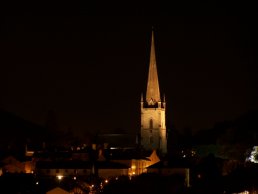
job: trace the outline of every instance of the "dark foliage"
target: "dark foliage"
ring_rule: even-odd
[[[133,193],[136,194],[140,193],[151,194],[156,194],[160,193],[165,194],[171,193],[170,194],[176,193],[178,194],[183,193],[186,189],[184,183],[184,178],[181,177],[176,175],[170,176],[162,176],[155,174],[143,174],[137,177],[133,177],[130,181],[130,179],[119,179],[105,186],[104,190],[104,194],[121,194],[119,193],[129,194]]]

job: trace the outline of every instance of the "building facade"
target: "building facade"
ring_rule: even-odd
[[[154,37],[154,33],[152,30],[152,35],[149,67],[148,80],[147,85],[147,89],[145,98],[141,95],[141,134],[140,132],[141,140],[141,145],[143,149],[148,150],[156,150],[163,155],[167,153],[167,143],[166,120],[165,115],[166,110],[166,106],[165,97],[161,101],[159,86],[158,76],[157,69],[155,52]]]

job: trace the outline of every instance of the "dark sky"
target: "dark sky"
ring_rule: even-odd
[[[0,62],[1,66],[0,77],[0,107],[26,119],[43,125],[46,121],[47,113],[50,109],[55,111],[59,128],[64,130],[70,127],[76,131],[106,131],[119,128],[132,132],[138,131],[140,124],[140,98],[141,92],[146,92],[146,85],[150,44],[151,26],[155,25],[155,37],[157,62],[161,91],[166,94],[167,104],[167,119],[179,129],[190,127],[196,130],[212,127],[216,122],[234,119],[250,110],[258,108],[257,49],[257,16],[254,3],[245,1],[241,4],[210,1],[205,4],[199,2],[191,3],[172,3],[171,5],[159,3],[136,3],[132,1],[128,4],[111,2],[87,4],[79,1],[66,3],[30,2],[15,4],[8,4],[2,7],[0,47],[1,51]]]

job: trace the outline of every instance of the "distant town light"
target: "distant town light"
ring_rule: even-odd
[[[40,183],[37,181],[36,184],[37,185]]]
[[[243,192],[237,194],[249,194],[251,192],[247,191],[243,191]]]
[[[105,183],[108,183],[108,180],[106,178]]]
[[[58,180],[62,180],[63,176],[61,175],[59,175],[57,176]]]
[[[74,180],[76,180],[76,177],[73,177]]]

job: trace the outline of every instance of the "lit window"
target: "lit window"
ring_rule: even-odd
[[[57,178],[58,180],[62,180],[63,176],[62,175],[58,175]]]

